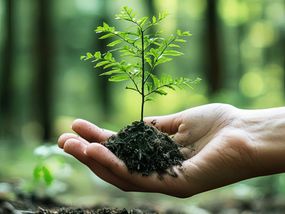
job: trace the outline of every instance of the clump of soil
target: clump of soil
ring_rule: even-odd
[[[153,172],[156,172],[160,175],[167,173],[176,176],[175,172],[167,171],[167,169],[172,169],[173,166],[177,165],[181,165],[185,159],[181,153],[179,149],[180,146],[173,141],[167,134],[161,132],[154,127],[147,125],[143,122],[136,121],[124,128],[115,135],[110,137],[105,145],[110,150],[120,159],[123,160],[130,172],[136,172],[140,173],[145,176],[149,175]]]

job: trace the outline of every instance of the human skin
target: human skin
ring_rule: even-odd
[[[112,135],[117,133],[102,129],[87,121],[78,119],[73,122],[72,129],[77,133],[63,133],[58,140],[58,145],[88,167],[99,177],[124,191],[157,192],[183,198],[192,196],[196,194],[224,186],[250,178],[284,172],[285,168],[285,107],[259,110],[242,110],[226,104],[210,104],[192,108],[170,115],[145,118],[145,122],[150,125],[155,124],[156,128],[171,135],[176,143],[183,145],[182,152],[187,159],[180,166],[176,166],[172,169],[177,173],[177,177],[166,174],[160,180],[156,172],[147,177],[136,173],[130,173],[123,162],[104,146],[104,142]]]

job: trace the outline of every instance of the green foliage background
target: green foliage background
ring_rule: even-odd
[[[146,104],[146,115],[161,115],[175,112],[195,106],[213,102],[222,102],[231,104],[241,108],[266,108],[284,105],[285,90],[284,59],[285,34],[284,1],[280,0],[216,0],[214,10],[210,0],[155,0],[151,1],[135,0],[51,0],[45,2],[49,7],[47,17],[49,29],[45,34],[49,36],[50,53],[44,61],[48,61],[50,80],[46,82],[44,72],[39,67],[39,57],[44,48],[35,41],[41,41],[38,19],[41,13],[38,9],[41,1],[33,0],[23,0],[13,1],[13,15],[11,25],[12,37],[7,37],[9,31],[6,25],[8,0],[0,0],[0,92],[4,91],[4,86],[8,85],[8,93],[0,98],[3,105],[0,114],[0,180],[31,178],[35,160],[32,153],[34,147],[44,142],[56,143],[57,138],[63,131],[70,131],[70,125],[74,118],[83,118],[109,129],[116,130],[136,119],[140,109],[140,103],[135,101],[139,98],[135,93],[123,90],[121,85],[112,85],[100,77],[90,64],[80,61],[79,57],[89,51],[99,50],[104,44],[99,42],[98,37],[93,30],[105,20],[112,25],[117,25],[112,18],[122,6],[127,5],[135,9],[139,16],[152,16],[152,13],[167,10],[170,15],[160,28],[167,34],[177,29],[189,30],[193,35],[188,43],[180,50],[185,54],[161,67],[161,71],[189,78],[199,77],[204,80],[193,90],[183,90],[160,97]],[[196,202],[206,200],[216,194],[243,198],[262,197],[266,194],[284,195],[285,178],[281,175],[246,182],[196,197]],[[110,187],[100,181],[90,181],[87,170],[77,165],[83,174],[80,179],[85,182],[85,187],[80,189],[76,194],[97,196],[96,188],[104,190]],[[117,194],[122,201],[131,200],[129,196],[113,188],[110,194],[104,193],[104,199]],[[210,22],[209,9],[214,11],[216,35],[216,41],[212,41],[215,32],[210,32],[208,26]],[[44,85],[49,90],[43,106],[40,104],[38,96]],[[216,51],[219,75],[211,63],[212,51]],[[7,67],[2,66],[8,61],[11,67],[9,71],[10,80],[8,83],[4,77]],[[45,126],[41,118],[47,115],[47,111],[40,106],[47,107],[50,126]],[[8,59],[6,46],[12,42],[9,48],[12,53]],[[50,127],[50,134],[44,135],[46,127]],[[215,49],[210,46],[211,42],[217,43]],[[77,181],[75,173],[70,180]],[[90,192],[91,187],[95,186],[94,192]],[[72,187],[78,190],[77,184]]]

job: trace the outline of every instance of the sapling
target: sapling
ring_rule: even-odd
[[[126,30],[122,31],[118,30],[114,27],[104,22],[103,25],[96,28],[95,32],[102,35],[99,39],[114,39],[106,45],[111,49],[104,53],[97,51],[93,54],[89,52],[84,56],[81,56],[81,60],[91,60],[95,64],[95,68],[103,68],[104,72],[99,75],[109,76],[109,81],[115,82],[128,81],[126,89],[134,91],[139,94],[141,98],[140,113],[140,122],[136,122],[124,129],[115,136],[111,137],[105,145],[120,158],[124,160],[130,171],[137,171],[147,175],[153,171],[163,172],[167,168],[173,165],[179,164],[183,159],[182,155],[180,154],[176,144],[167,136],[163,134],[160,138],[166,138],[161,141],[168,141],[175,145],[170,150],[166,151],[164,159],[171,158],[171,153],[176,149],[179,155],[176,161],[162,167],[147,166],[148,169],[142,169],[142,163],[148,159],[148,165],[154,165],[154,162],[149,162],[150,157],[155,153],[151,148],[148,154],[144,147],[156,147],[154,146],[144,146],[139,144],[144,144],[148,145],[156,138],[151,135],[162,135],[152,127],[148,127],[143,123],[145,103],[153,99],[153,94],[166,95],[169,88],[173,90],[186,86],[190,87],[199,81],[199,78],[192,80],[184,77],[174,78],[169,75],[157,75],[157,67],[160,65],[170,61],[175,57],[183,55],[183,53],[179,51],[180,45],[186,42],[185,38],[192,35],[187,31],[177,30],[175,34],[164,37],[160,31],[156,31],[155,27],[163,21],[167,16],[166,12],[159,13],[157,16],[137,18],[133,10],[128,7],[123,7],[121,11],[115,18],[128,24]],[[131,146],[135,148],[131,153],[130,151],[122,152],[121,146],[126,150],[126,145],[131,139],[142,139],[143,143],[136,144],[132,141]],[[130,137],[130,133],[148,133],[151,137],[137,135]],[[139,161],[130,161],[132,152]],[[162,151],[156,150],[158,155]],[[135,166],[130,166],[130,162]],[[124,146],[121,142],[125,142]]]

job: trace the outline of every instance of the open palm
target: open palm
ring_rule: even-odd
[[[158,192],[179,197],[188,197],[204,191],[216,188],[242,180],[253,176],[254,154],[250,137],[243,132],[237,121],[239,110],[229,105],[221,104],[210,104],[186,110],[175,114],[163,116],[145,118],[145,122],[153,125],[162,131],[172,135],[175,142],[184,146],[181,150],[187,159],[181,166],[177,166],[173,168],[178,176],[176,177],[166,174],[160,180],[155,172],[148,177],[135,173],[130,173],[123,162],[116,157],[113,153],[106,148],[103,144],[114,132],[102,129],[91,123],[80,119],[74,121],[72,128],[78,135],[71,133],[66,133],[60,136],[58,143],[60,147],[86,165],[99,177],[125,191]]]

